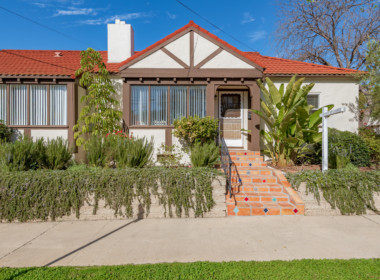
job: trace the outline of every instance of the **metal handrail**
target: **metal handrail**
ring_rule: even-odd
[[[228,148],[223,137],[220,137],[219,142],[220,140],[221,150],[221,166],[226,176],[227,182],[227,194],[229,191],[230,195],[230,199],[232,197],[232,193],[231,176],[231,170],[233,163],[230,156]]]

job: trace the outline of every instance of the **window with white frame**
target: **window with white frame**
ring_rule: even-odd
[[[312,105],[314,107],[311,110],[311,112],[314,112],[318,110],[319,108],[319,94],[308,94],[307,97],[307,101],[308,105]]]
[[[183,117],[196,115],[200,117],[206,116],[206,86],[143,86],[137,85],[135,86],[131,86],[131,125],[144,125],[161,126],[172,125],[175,119],[179,119]]]
[[[52,86],[41,85],[11,84],[9,87],[9,92],[7,92],[7,85],[0,85],[0,120],[4,121],[11,126],[44,126],[48,125],[55,126],[67,126],[67,85],[50,85]],[[9,108],[7,105],[7,98],[9,98]],[[7,113],[9,113],[9,120],[7,120]]]

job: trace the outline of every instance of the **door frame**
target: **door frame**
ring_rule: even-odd
[[[218,118],[222,120],[223,119],[237,119],[235,118],[227,118],[221,117],[221,98],[223,94],[236,94],[240,95],[240,110],[241,128],[244,128],[244,91],[231,90],[224,90],[218,92],[218,108],[219,106],[218,114]],[[227,147],[237,148],[241,148],[244,147],[244,142],[243,135],[241,132],[241,136],[240,140],[231,140],[225,139],[225,140]],[[220,125],[219,123],[219,130],[221,130]]]

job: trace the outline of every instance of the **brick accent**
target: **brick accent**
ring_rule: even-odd
[[[230,194],[226,194],[227,216],[245,216],[300,215],[304,215],[304,204],[302,200],[298,195],[291,187],[289,183],[280,171],[272,168],[267,167],[259,152],[255,151],[241,151],[233,150],[229,152],[234,163],[231,174],[232,174],[231,180],[233,197],[230,199]]]

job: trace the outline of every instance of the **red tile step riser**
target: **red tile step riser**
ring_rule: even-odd
[[[261,153],[257,151],[247,151],[229,150],[230,157],[231,156],[261,156]]]

